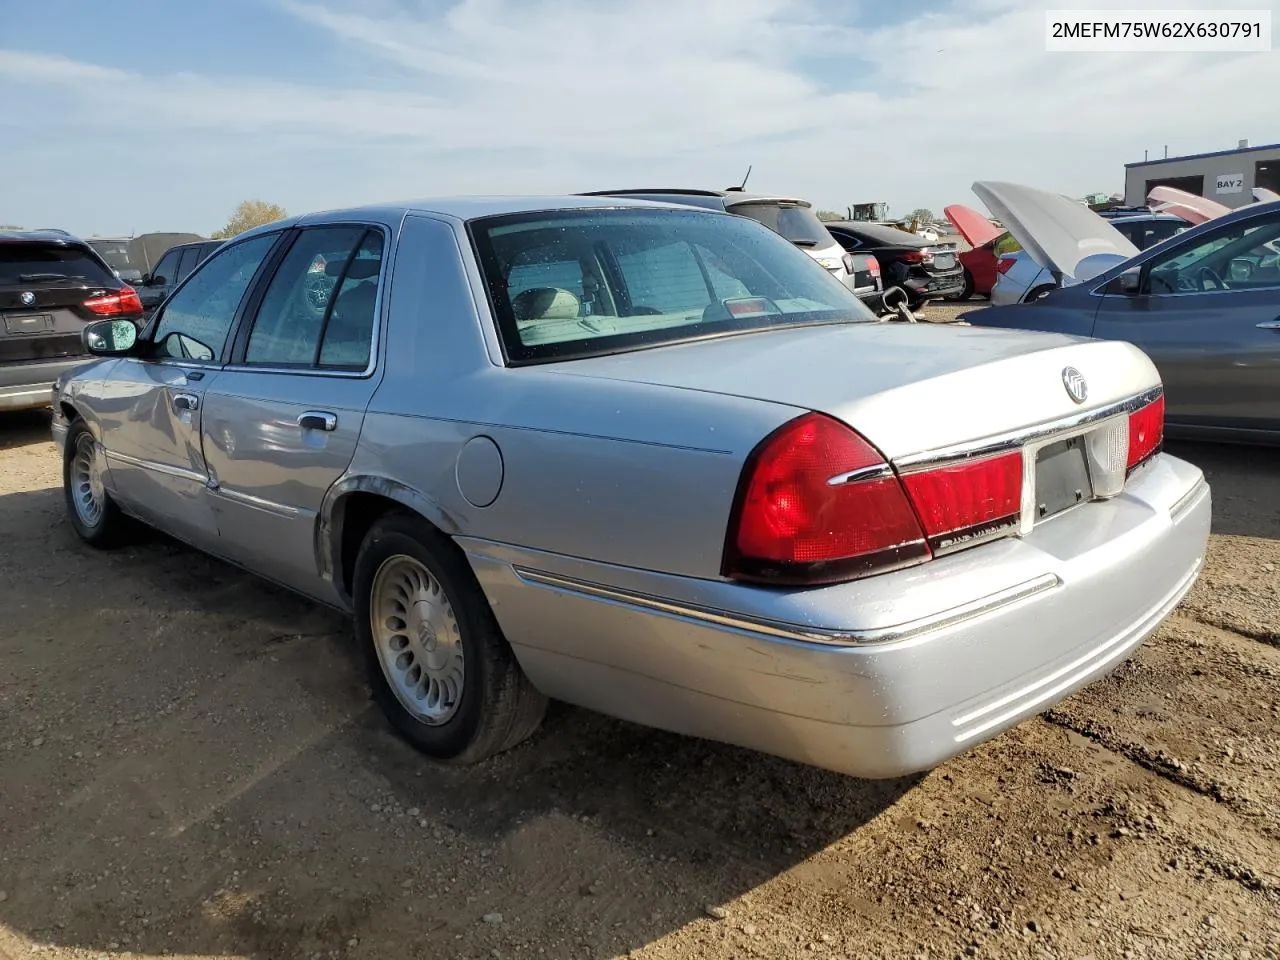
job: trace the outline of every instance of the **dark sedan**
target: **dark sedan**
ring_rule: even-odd
[[[1144,350],[1155,362],[1165,386],[1168,435],[1232,441],[1280,444],[1280,202],[1250,205],[1176,235],[1080,283],[1053,290],[1037,302],[986,308],[964,314],[961,318],[974,325],[1058,332],[1130,342]]]
[[[933,243],[915,234],[878,224],[854,221],[828,221],[824,225],[846,251],[874,255],[881,268],[883,285],[886,292],[896,285],[906,293],[908,306],[914,309],[929,300],[957,295],[964,290],[964,272],[953,245]]]

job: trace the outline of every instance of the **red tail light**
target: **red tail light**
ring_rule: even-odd
[[[906,263],[924,263],[928,259],[932,259],[922,251],[907,251],[898,255],[899,260]]]
[[[829,583],[929,559],[930,555],[921,527],[900,483],[882,456],[856,432],[829,417],[811,412],[787,423],[764,440],[749,457],[738,492],[725,551],[724,574],[729,577],[779,584]]]
[[[1016,451],[904,476],[903,482],[931,546],[936,549],[948,547],[1016,523],[1021,513],[1023,466],[1021,451]]]
[[[130,286],[126,286],[118,292],[88,299],[82,305],[94,313],[102,316],[143,314],[143,308],[139,297],[135,289]]]
[[[1007,273],[1007,272],[1016,262],[1016,258],[1003,257],[998,260],[996,267],[997,271],[1001,274]]]
[[[881,269],[878,260],[873,256],[868,256],[867,265],[869,271],[873,277],[878,278],[881,276]]]
[[[1157,453],[1162,446],[1165,408],[1164,394],[1152,401],[1129,416],[1129,432],[1127,468],[1130,471]]]

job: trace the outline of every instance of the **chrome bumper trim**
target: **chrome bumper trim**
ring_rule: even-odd
[[[898,642],[982,616],[1063,585],[1058,575],[1048,573],[981,598],[926,617],[887,627],[862,630],[814,628],[756,617],[735,612],[689,604],[515,565],[513,571],[525,584],[571,593],[598,601],[618,604],[683,620],[790,641],[838,646],[860,646]]]

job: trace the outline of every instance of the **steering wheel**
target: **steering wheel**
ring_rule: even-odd
[[[1206,265],[1201,267],[1198,272],[1197,279],[1200,285],[1200,290],[1227,290],[1225,283],[1213,268]],[[1213,285],[1206,285],[1206,281]]]
[[[318,272],[313,274],[308,274],[303,282],[302,295],[302,300],[306,307],[317,319],[323,317],[334,286],[334,279],[323,272]]]

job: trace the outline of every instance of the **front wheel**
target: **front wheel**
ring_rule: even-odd
[[[124,541],[129,530],[130,522],[113,500],[104,485],[105,455],[85,421],[77,418],[70,424],[64,443],[63,474],[64,496],[69,519],[80,538],[90,545],[101,548],[114,546]]]
[[[518,744],[537,730],[547,702],[523,674],[475,577],[454,544],[419,516],[398,510],[376,521],[359,550],[354,573],[355,624],[374,698],[397,732],[415,747],[433,758],[463,763],[478,762]]]

